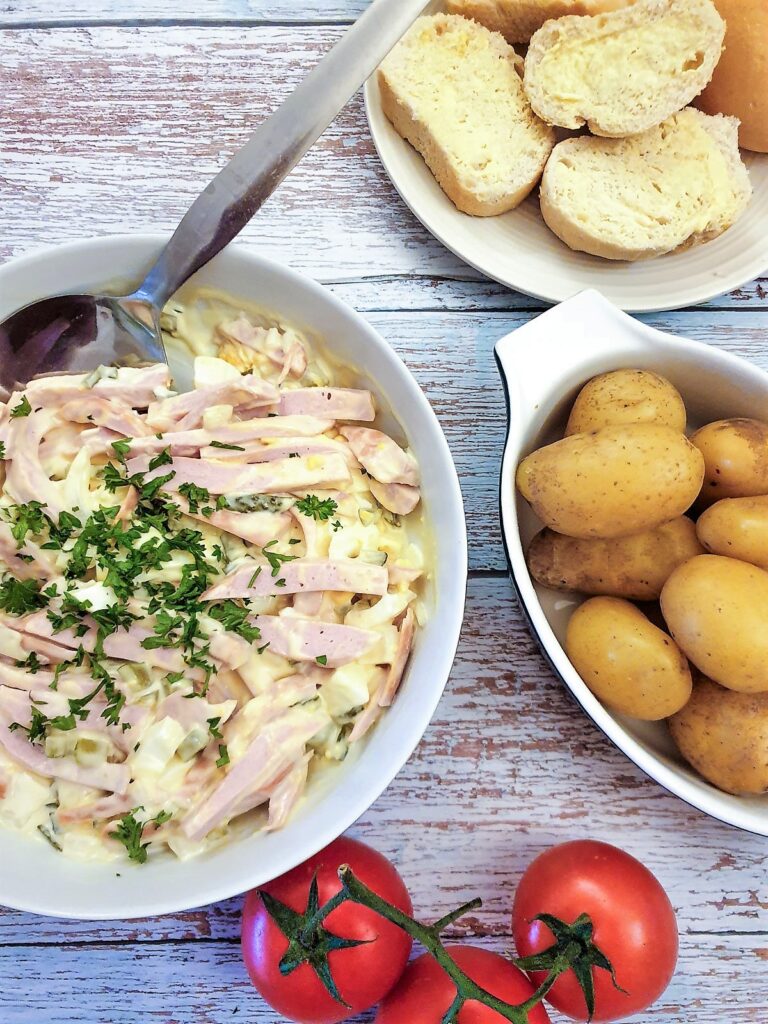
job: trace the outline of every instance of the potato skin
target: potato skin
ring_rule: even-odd
[[[679,517],[652,530],[612,540],[570,538],[545,528],[534,538],[527,553],[529,570],[536,581],[549,588],[593,595],[607,595],[642,601],[657,600],[670,573],[683,562],[705,552],[696,535],[696,525],[687,517]]]
[[[566,651],[575,668],[591,691],[606,705],[622,713],[648,721],[655,721],[668,717],[681,709],[690,697],[692,681],[687,661],[673,640],[649,621],[643,613],[628,601],[612,597],[596,597],[588,600],[575,611],[569,622],[566,637]]]
[[[685,431],[687,416],[683,399],[675,387],[665,378],[651,371],[636,369],[622,369],[598,375],[586,383],[576,398],[566,428],[565,435],[591,431],[608,426],[636,423],[654,423],[668,426],[681,433]]]
[[[654,528],[685,513],[700,491],[704,470],[702,454],[680,433],[666,426],[651,424],[632,424],[573,435],[533,452],[520,463],[517,473],[517,486],[544,524],[559,533],[578,538],[610,538],[630,535]]]
[[[664,618],[674,639],[691,662],[703,673],[722,686],[745,693],[768,692],[768,572],[742,561],[718,555],[696,556],[673,571],[662,590],[661,605]]]
[[[768,494],[768,424],[758,420],[746,418],[734,418],[714,422],[702,427],[692,435],[691,441],[703,454],[705,466],[705,475],[701,498],[709,504],[724,498],[742,497]]]
[[[759,794],[768,790],[768,693],[741,693],[724,688],[697,672],[690,701],[669,720],[670,733],[681,754],[695,770],[719,789],[733,794]]]
[[[697,531],[700,542],[711,553],[732,557],[755,565],[768,571],[768,495],[723,499],[711,506],[697,521]]]

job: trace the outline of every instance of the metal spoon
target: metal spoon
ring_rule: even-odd
[[[45,298],[25,306],[0,323],[0,386],[10,391],[40,373],[90,371],[103,364],[127,365],[145,362],[167,361],[158,324],[161,309],[174,292],[195,272],[227,245],[242,229],[328,126],[424,9],[427,0],[376,0],[273,114],[268,117],[193,203],[155,264],[135,291],[128,296],[94,295],[70,295]]]

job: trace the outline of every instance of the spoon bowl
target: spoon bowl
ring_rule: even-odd
[[[167,361],[157,321],[157,312],[150,303],[130,297],[118,297],[106,295],[72,294],[52,297],[31,303],[19,309],[0,324],[0,387],[9,393],[41,374],[90,371],[101,365],[135,365],[140,363]]]

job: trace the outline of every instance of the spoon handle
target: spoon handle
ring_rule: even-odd
[[[330,52],[326,54],[282,104],[261,125],[193,203],[160,256],[133,296],[161,308],[174,292],[238,234],[356,92],[424,9],[427,0],[374,0]]]

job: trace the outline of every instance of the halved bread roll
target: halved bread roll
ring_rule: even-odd
[[[473,19],[491,30],[500,32],[508,42],[527,43],[533,34],[548,20],[569,15],[593,15],[625,7],[635,0],[446,0],[446,12]]]
[[[571,16],[547,23],[532,37],[525,64],[525,88],[534,111],[548,123],[576,130],[586,124],[594,134],[609,137],[623,137],[646,131],[689,104],[709,82],[722,52],[725,24],[711,0],[640,0],[626,9],[591,17]]]
[[[380,67],[378,74],[383,110],[401,136],[420,152],[436,179],[460,211],[477,216],[493,216],[513,209],[527,196],[539,180],[555,141],[553,131],[533,113],[524,93],[521,77],[522,60],[501,36],[472,21],[453,15],[437,15],[420,18]]]
[[[556,145],[544,172],[540,194],[542,214],[550,229],[572,249],[615,260],[635,260],[653,257],[717,237],[728,228],[747,207],[751,194],[750,180],[738,150],[738,119],[720,115],[710,116],[689,107],[645,133],[626,139],[602,139],[585,136],[569,139]]]

